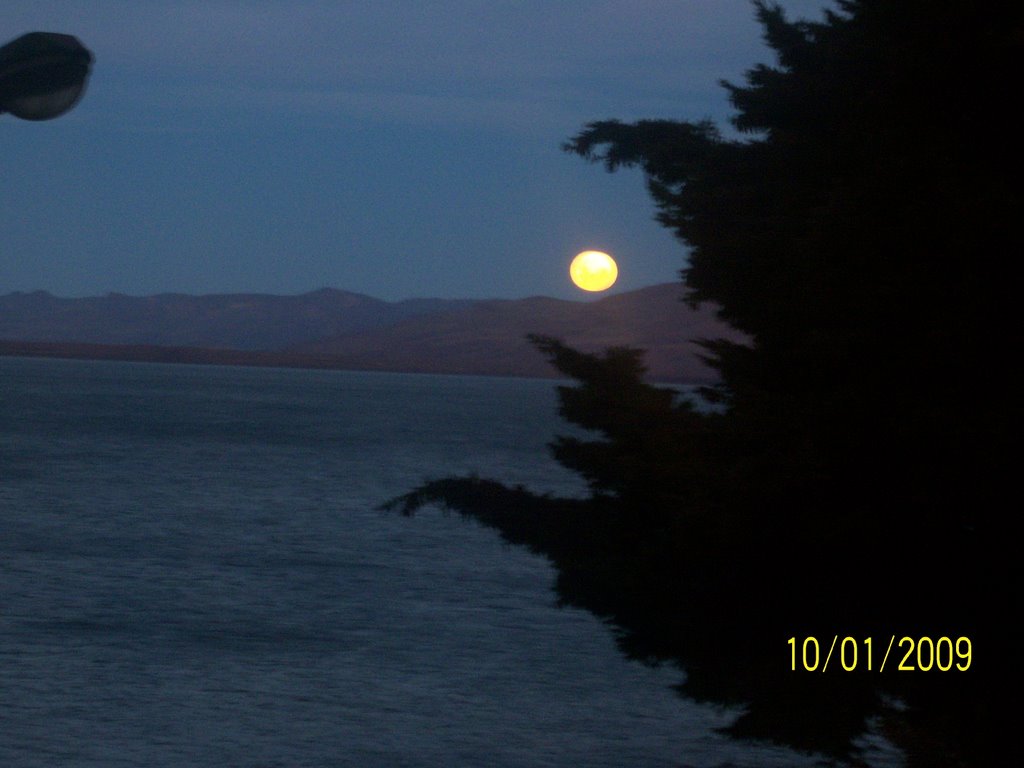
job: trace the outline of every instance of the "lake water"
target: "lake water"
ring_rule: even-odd
[[[682,673],[626,661],[616,650],[610,630],[584,611],[556,608],[547,561],[501,543],[496,533],[469,521],[428,510],[411,520],[375,507],[431,477],[469,472],[554,493],[582,494],[583,485],[548,458],[544,445],[560,428],[553,384],[543,381],[19,359],[0,359],[0,766],[218,766],[809,766],[814,760],[774,747],[736,743],[714,732],[730,713],[684,701],[670,689]]]

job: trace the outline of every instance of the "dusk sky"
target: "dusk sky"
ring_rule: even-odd
[[[97,57],[85,97],[71,113],[50,122],[31,123],[0,115],[0,293],[41,289],[59,295],[255,292],[293,294],[330,286],[392,300],[414,297],[513,298],[537,295],[585,299],[568,281],[568,264],[577,251],[594,248],[610,251],[620,263],[616,292],[677,280],[685,248],[655,222],[640,171],[607,172],[559,149],[589,121],[613,118],[713,119],[724,125],[731,111],[719,79],[741,82],[744,71],[757,62],[773,63],[748,0],[726,0],[351,2],[329,1],[5,0],[0,43],[35,30],[73,33]],[[828,0],[783,0],[790,15],[818,19]]]

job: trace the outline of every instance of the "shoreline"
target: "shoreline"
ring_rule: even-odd
[[[374,366],[348,360],[343,356],[336,355],[194,347],[150,345],[120,345],[67,342],[48,342],[0,340],[0,357],[60,359],[272,368],[368,372],[540,379],[556,381],[565,379],[553,367],[547,376],[534,371],[522,372],[511,366],[457,366],[445,365],[444,359],[436,359],[427,365],[384,365]],[[703,380],[668,379],[660,377],[651,383],[675,386],[704,386],[715,382]]]

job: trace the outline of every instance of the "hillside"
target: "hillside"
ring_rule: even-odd
[[[587,352],[622,345],[646,349],[651,379],[696,382],[712,380],[714,374],[701,360],[694,339],[738,336],[707,309],[692,310],[680,301],[681,286],[666,284],[582,302],[537,297],[514,300],[457,300],[423,299],[389,302],[330,288],[294,297],[250,294],[195,296],[172,294],[144,297],[118,295],[66,300],[41,292],[0,296],[0,354],[248,365],[259,365],[437,373],[553,377],[555,373],[525,339],[527,333],[551,334]]]
[[[545,376],[553,375],[547,361],[530,346],[525,337],[529,332],[554,336],[584,351],[597,351],[610,346],[632,346],[647,350],[646,358],[652,378],[677,381],[705,381],[712,378],[712,372],[698,357],[701,351],[693,339],[739,336],[718,321],[710,309],[691,310],[680,301],[681,287],[673,283],[615,295],[591,302],[576,302],[537,297],[525,299],[480,301],[458,309],[405,320],[386,327],[348,334],[293,348],[295,352],[335,356],[360,369],[393,370],[446,373]]]
[[[163,294],[141,297],[113,293],[102,297],[60,298],[41,291],[0,295],[0,340],[67,342],[110,345],[149,345],[223,348],[245,350],[274,350],[334,335],[390,324],[407,318],[462,306],[468,302],[455,300],[411,300],[391,303],[353,292],[327,288],[295,296],[259,294],[223,294],[207,295]]]

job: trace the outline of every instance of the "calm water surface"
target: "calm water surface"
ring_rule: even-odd
[[[540,381],[13,359],[0,359],[0,766],[772,766],[813,764],[809,758],[774,748],[733,743],[712,731],[731,715],[681,700],[669,687],[681,678],[674,668],[653,669],[622,659],[607,628],[585,612],[556,608],[547,561],[501,544],[496,534],[468,521],[428,511],[413,520],[375,510],[378,504],[433,476],[470,472],[557,493],[582,493],[582,485],[547,457],[544,445],[559,429],[553,384]]]

